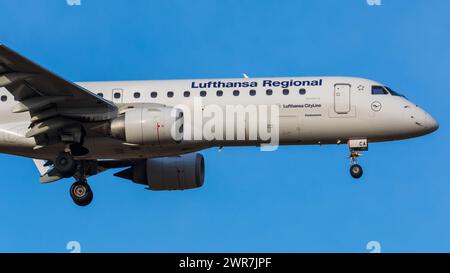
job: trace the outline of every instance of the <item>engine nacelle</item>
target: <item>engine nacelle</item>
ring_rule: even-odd
[[[184,190],[198,188],[202,186],[204,182],[204,177],[205,167],[203,155],[196,153],[191,154],[159,158],[149,158],[125,170],[115,174],[115,176],[131,180],[136,183],[141,184],[148,185],[150,189],[155,191],[170,190]]]
[[[182,139],[183,131],[183,114],[181,110],[171,107],[153,107],[151,108],[138,108],[129,110],[122,115],[111,122],[111,136],[124,141],[128,143],[145,145],[144,144],[163,146],[165,144],[174,144],[180,142]]]

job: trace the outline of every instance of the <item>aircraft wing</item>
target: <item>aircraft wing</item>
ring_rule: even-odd
[[[117,114],[117,107],[112,103],[74,83],[70,82],[47,70],[3,45],[0,45],[0,87],[6,88],[14,97],[18,103],[13,107],[12,111],[16,113],[29,112],[31,117],[31,123],[30,130],[26,136],[35,138],[43,134],[49,133],[49,130],[57,130],[73,123],[103,121],[114,118]]]
[[[106,120],[116,113],[117,109],[114,104],[91,92],[71,82],[67,81],[55,74],[36,64],[3,45],[0,45],[0,87],[5,87],[20,103],[12,110],[15,112],[24,112],[28,110],[37,110],[45,108],[50,104],[54,104],[61,108],[61,114],[63,115],[94,120]],[[93,107],[95,109],[92,114]],[[73,109],[81,109],[76,111]]]

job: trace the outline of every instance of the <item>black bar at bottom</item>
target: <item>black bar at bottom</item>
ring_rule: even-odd
[[[408,267],[415,269],[419,266],[427,266],[431,263],[436,266],[440,261],[445,266],[450,259],[450,254],[283,254],[277,253],[257,254],[253,253],[237,254],[232,253],[214,254],[184,254],[179,253],[175,254],[0,254],[0,262],[4,268],[10,267],[16,269],[29,266],[35,273],[41,266],[43,270],[55,269],[64,270],[68,269],[91,271],[98,266],[102,273],[105,269],[120,270],[125,273],[137,271],[142,272],[294,272],[307,272],[311,269],[318,270],[329,269],[333,271],[340,269],[348,270],[352,269],[361,270],[367,269],[385,271],[387,266],[397,263],[404,269]]]

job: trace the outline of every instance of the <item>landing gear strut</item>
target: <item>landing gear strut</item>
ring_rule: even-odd
[[[367,151],[368,149],[368,143],[367,139],[357,139],[353,140],[349,140],[348,143],[349,148],[350,152],[349,159],[350,157],[350,173],[353,178],[357,179],[361,178],[363,174],[363,170],[361,166],[359,165],[357,161],[358,157],[362,156],[362,154],[358,152],[361,151]]]
[[[353,178],[357,179],[361,178],[363,174],[363,170],[361,166],[358,164],[357,163],[357,158],[363,155],[353,150],[351,150],[350,159],[350,173]]]
[[[77,205],[82,206],[87,206],[92,202],[93,198],[93,192],[90,186],[88,185],[86,177],[92,172],[90,165],[88,161],[79,161],[77,170],[73,177],[77,180],[72,185],[70,189],[70,194],[73,200]]]
[[[87,161],[76,161],[73,157],[71,153],[67,152],[63,152],[58,155],[54,161],[54,168],[60,176],[66,178],[73,177],[77,180],[75,181],[70,188],[70,195],[73,200],[77,205],[82,206],[87,206],[92,202],[93,198],[93,193],[90,187],[87,182],[86,176],[90,174],[89,165]]]

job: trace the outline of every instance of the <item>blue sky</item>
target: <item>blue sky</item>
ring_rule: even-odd
[[[65,0],[18,1],[0,0],[1,18],[0,41],[19,52],[72,81],[203,78],[216,77],[238,77],[244,72],[253,77],[326,75],[360,76],[384,82],[433,114],[440,121],[440,131],[426,137],[398,142],[374,144],[361,160],[366,173],[360,182],[352,180],[348,173],[347,149],[343,146],[284,147],[273,153],[262,153],[256,148],[229,148],[219,152],[215,149],[204,151],[207,167],[205,187],[197,190],[181,192],[151,192],[138,185],[113,177],[111,171],[89,179],[96,197],[89,208],[76,207],[68,195],[71,179],[48,185],[39,185],[37,172],[31,160],[0,154],[2,170],[0,208],[0,252],[67,252],[66,245],[69,241],[79,241],[83,252],[365,252],[368,241],[379,241],[384,252],[450,251],[450,188],[448,108],[449,101],[450,41],[450,2],[445,0],[411,1],[382,0],[382,6],[368,6],[365,0],[342,1],[328,0],[229,0],[155,1],[81,0],[81,6],[68,6]]]

